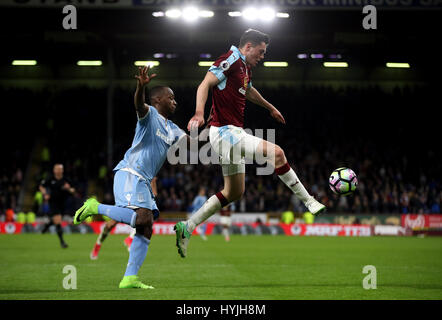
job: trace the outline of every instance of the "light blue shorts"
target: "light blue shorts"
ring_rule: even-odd
[[[159,215],[159,211],[156,204],[150,182],[126,171],[116,170],[114,177],[114,186],[113,186],[115,202],[116,206],[132,208],[130,209],[145,208],[151,210],[154,215],[154,219],[157,219]]]

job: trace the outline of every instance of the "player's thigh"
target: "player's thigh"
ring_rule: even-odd
[[[265,143],[267,141],[263,139],[247,133],[243,130],[240,143],[236,146],[235,145],[236,148],[240,147],[241,152],[241,156],[251,160],[256,159],[257,155],[259,155],[259,146]]]
[[[152,211],[146,208],[139,208],[135,210],[137,214],[136,221],[136,230],[138,234],[143,234],[146,238],[150,239],[152,235],[152,228],[154,220],[154,215]]]

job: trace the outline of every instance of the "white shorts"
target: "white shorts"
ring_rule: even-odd
[[[232,221],[230,216],[220,216],[220,224],[230,226],[232,225]]]
[[[256,137],[245,132],[243,128],[238,127],[231,125],[226,126],[218,127],[212,126],[210,127],[209,136],[210,142],[213,150],[218,153],[220,159],[220,163],[222,167],[223,176],[228,176],[240,173],[245,173],[245,158],[253,160],[259,143],[264,139]]]

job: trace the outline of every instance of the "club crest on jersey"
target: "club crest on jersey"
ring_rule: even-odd
[[[226,60],[222,61],[220,64],[220,68],[224,71],[228,70],[230,67],[230,63]]]
[[[246,77],[245,76],[244,81],[243,87],[240,87],[238,91],[242,94],[245,95],[246,95],[246,92],[248,84],[248,77]]]

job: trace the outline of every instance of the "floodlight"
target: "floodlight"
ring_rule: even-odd
[[[165,14],[167,18],[168,17],[174,19],[181,17],[182,13],[181,10],[175,9],[169,9],[171,10],[167,10]]]
[[[259,14],[258,10],[254,8],[247,8],[242,12],[242,16],[247,20],[256,20],[258,18]]]
[[[79,66],[100,66],[102,65],[102,61],[100,60],[81,60],[77,62],[78,67]]]
[[[288,67],[288,63],[286,62],[277,62],[271,61],[267,61],[263,63],[265,67]]]
[[[156,66],[159,66],[160,62],[158,61],[135,61],[134,64],[136,66],[150,66],[150,68],[152,68]]]
[[[271,8],[263,8],[259,10],[259,14],[258,15],[261,20],[266,21],[272,21],[275,17],[275,11]]]
[[[408,63],[401,63],[387,62],[386,65],[388,68],[410,68],[410,64]]]
[[[324,62],[323,65],[325,67],[348,67],[348,63],[346,62]]]
[[[17,66],[34,66],[38,63],[37,62],[36,60],[13,60],[12,63],[12,65]]]
[[[195,7],[188,7],[183,9],[182,14],[184,20],[189,22],[193,22],[197,20],[199,16],[199,10]]]

